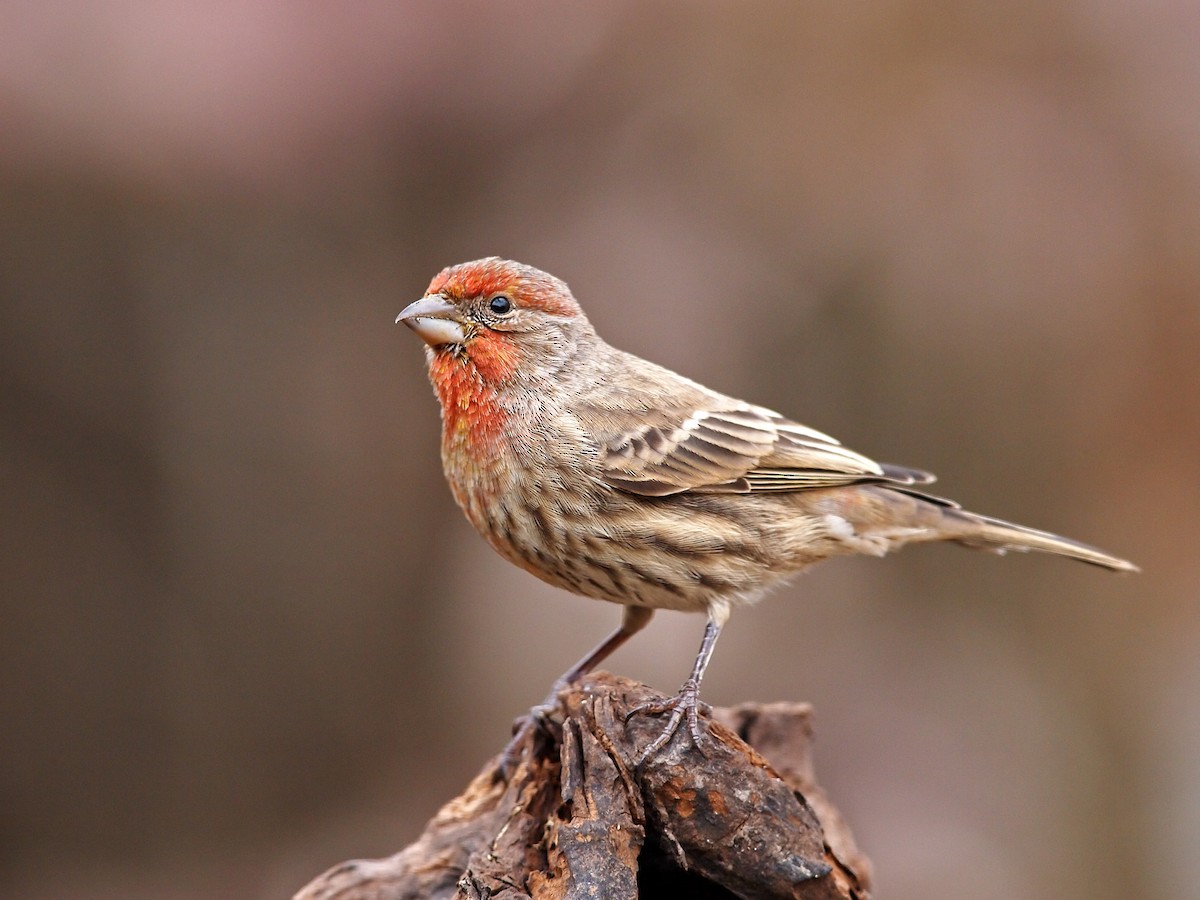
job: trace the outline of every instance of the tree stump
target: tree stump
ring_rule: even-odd
[[[811,709],[806,703],[745,704],[701,718],[711,738],[697,749],[684,728],[661,753],[637,767],[638,754],[661,732],[663,718],[627,711],[663,699],[646,685],[598,672],[561,693],[543,727],[530,730],[510,779],[504,780],[497,757],[455,798],[439,811],[416,842],[387,859],[348,861],[332,868],[301,890],[294,900],[365,900],[569,898],[838,898],[869,898],[869,862],[857,849],[841,817],[815,783],[810,759]]]

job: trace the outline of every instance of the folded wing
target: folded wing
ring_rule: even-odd
[[[767,409],[746,404],[725,409],[701,409],[682,414],[665,411],[639,411],[638,425],[602,437],[599,459],[605,482],[618,489],[643,496],[664,496],[690,491],[744,493],[763,491],[798,491],[866,482],[881,482],[904,486],[931,483],[934,476],[918,470],[881,464],[845,447],[828,435],[791,421]]]

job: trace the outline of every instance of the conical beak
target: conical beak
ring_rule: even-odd
[[[397,316],[396,323],[402,322],[410,328],[428,344],[435,347],[451,344],[462,344],[465,340],[465,332],[457,317],[457,310],[453,304],[439,296],[426,296],[408,306]]]

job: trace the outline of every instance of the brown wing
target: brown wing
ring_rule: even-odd
[[[830,487],[866,481],[891,482],[899,485],[926,484],[934,479],[927,473],[878,463],[843,446],[829,436],[786,419],[767,409],[747,405],[729,409],[701,409],[685,417],[654,411],[639,413],[641,425],[608,436],[601,443],[599,460],[605,482],[621,490],[647,496],[663,496],[689,491],[747,493],[757,491],[791,491]]]

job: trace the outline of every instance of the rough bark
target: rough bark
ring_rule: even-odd
[[[646,686],[601,672],[563,692],[543,727],[531,731],[509,780],[504,780],[496,758],[455,798],[439,811],[416,842],[390,858],[342,862],[298,892],[295,900],[404,900],[419,898],[514,900],[518,898],[651,898],[684,896],[696,898],[868,898],[869,862],[857,849],[845,824],[814,781],[810,755],[810,708],[804,703],[746,704],[701,718],[710,739],[697,749],[684,729],[660,754],[637,767],[639,752],[662,730],[662,718],[628,711],[662,698]]]

